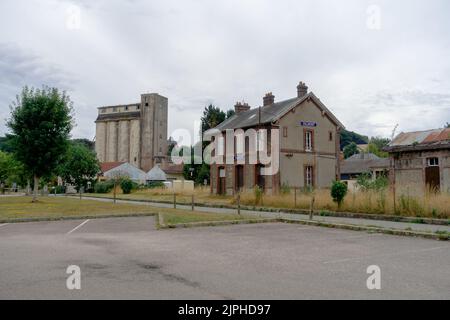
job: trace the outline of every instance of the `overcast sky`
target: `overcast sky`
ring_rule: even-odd
[[[327,1],[307,0],[278,1],[251,0],[180,0],[176,1],[112,0],[103,1],[1,0],[0,6],[0,136],[7,132],[5,122],[9,115],[9,105],[24,85],[40,87],[45,84],[67,90],[74,102],[77,127],[72,131],[73,137],[94,138],[97,106],[139,102],[141,92],[156,92],[169,98],[169,134],[178,128],[192,129],[193,121],[200,118],[203,108],[210,102],[223,109],[231,109],[236,101],[246,101],[253,107],[261,106],[264,93],[272,91],[278,101],[296,96],[296,85],[303,80],[348,129],[370,136],[380,135],[389,137],[395,125],[399,124],[398,132],[442,127],[450,118],[450,1],[334,0]]]

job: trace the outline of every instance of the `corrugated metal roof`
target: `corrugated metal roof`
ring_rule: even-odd
[[[396,136],[393,140],[388,146],[385,150],[390,151],[412,150],[429,149],[442,148],[446,148],[450,147],[450,128],[439,129],[435,129],[423,131],[409,132],[403,132]]]
[[[166,175],[164,171],[158,166],[160,165],[155,165],[147,174],[147,179],[151,181],[166,181]]]
[[[259,124],[267,124],[275,121],[279,119],[289,111],[303,102],[308,99],[312,99],[339,127],[344,128],[343,124],[339,121],[323,103],[311,92],[300,98],[297,97],[274,103],[270,105],[261,107],[261,113],[259,116],[259,108],[256,108],[236,114],[226,120],[214,128],[206,132],[206,135],[214,130],[218,130],[223,131],[229,129],[247,128],[256,126]]]

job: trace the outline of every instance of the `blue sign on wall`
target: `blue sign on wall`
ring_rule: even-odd
[[[308,127],[317,127],[317,123],[312,121],[302,121],[300,122],[301,126]]]

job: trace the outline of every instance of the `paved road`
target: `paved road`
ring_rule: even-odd
[[[314,216],[314,220],[327,222],[356,225],[371,226],[394,229],[428,232],[445,231],[450,232],[450,225],[435,225],[400,222],[367,219],[339,217],[325,216]],[[241,214],[254,215],[267,218],[280,217],[295,220],[308,220],[310,215],[302,214],[280,213],[245,210],[241,210]],[[118,203],[128,203],[146,205],[156,207],[173,208],[173,204],[134,201],[130,200],[117,200]],[[195,210],[199,211],[217,213],[227,213],[236,214],[236,209],[205,207],[195,207]],[[112,201],[111,199],[87,197],[83,197],[86,199],[108,202]],[[178,203],[177,208],[187,210],[191,210],[191,205],[179,205]]]
[[[438,241],[279,223],[165,230],[156,231],[153,217],[130,218],[21,223],[0,225],[0,299],[49,299],[96,298],[104,299],[131,298],[160,299],[298,299],[324,298],[365,299],[415,299],[423,298],[450,299],[450,243]],[[65,269],[70,265],[78,265],[81,269],[81,290],[67,290]],[[376,264],[381,268],[381,290],[368,290],[366,286],[366,267]]]

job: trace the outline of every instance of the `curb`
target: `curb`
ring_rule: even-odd
[[[401,222],[422,224],[443,225],[450,225],[450,219],[440,219],[421,217],[410,217],[390,215],[371,214],[363,213],[341,212],[322,210],[314,210],[314,216],[326,216],[350,218],[360,218],[372,220],[380,220],[396,222]],[[248,211],[255,211],[276,213],[299,214],[309,214],[309,210],[305,209],[274,208],[267,207],[247,206],[241,205],[241,210]],[[162,200],[158,201],[149,199],[136,199],[116,198],[116,200],[146,203],[150,203],[173,204],[173,201]],[[204,203],[193,203],[197,207],[205,207],[216,208],[233,209],[237,210],[236,206],[221,204],[223,205]],[[83,197],[88,198],[112,200],[112,198],[91,196],[84,195]],[[183,203],[177,202],[177,205],[192,205],[189,203]],[[74,196],[68,195],[70,197]]]
[[[430,233],[406,230],[394,229],[389,229],[377,227],[362,226],[345,224],[323,222],[319,221],[301,220],[294,220],[282,218],[252,219],[240,220],[220,221],[198,222],[175,224],[165,224],[162,215],[158,213],[158,229],[190,228],[199,227],[224,226],[229,225],[244,224],[267,223],[276,223],[278,222],[290,224],[297,224],[321,227],[358,231],[366,231],[370,233],[376,233],[401,236],[418,237],[435,240],[445,241],[450,240],[450,234],[444,234]]]
[[[333,228],[357,231],[365,231],[373,233],[379,233],[393,235],[402,236],[419,237],[429,239],[445,241],[450,240],[450,234],[444,234],[432,233],[395,229],[388,229],[384,228],[355,225],[332,223],[318,221],[298,220],[282,219],[284,223],[297,224],[308,225],[313,226]]]
[[[227,220],[223,221],[219,221],[197,222],[188,223],[172,224],[167,224],[161,223],[162,218],[160,214],[159,227],[161,229],[187,228],[201,227],[218,226],[234,225],[241,224],[271,223],[278,222],[282,222],[282,219],[275,218],[263,219]]]

